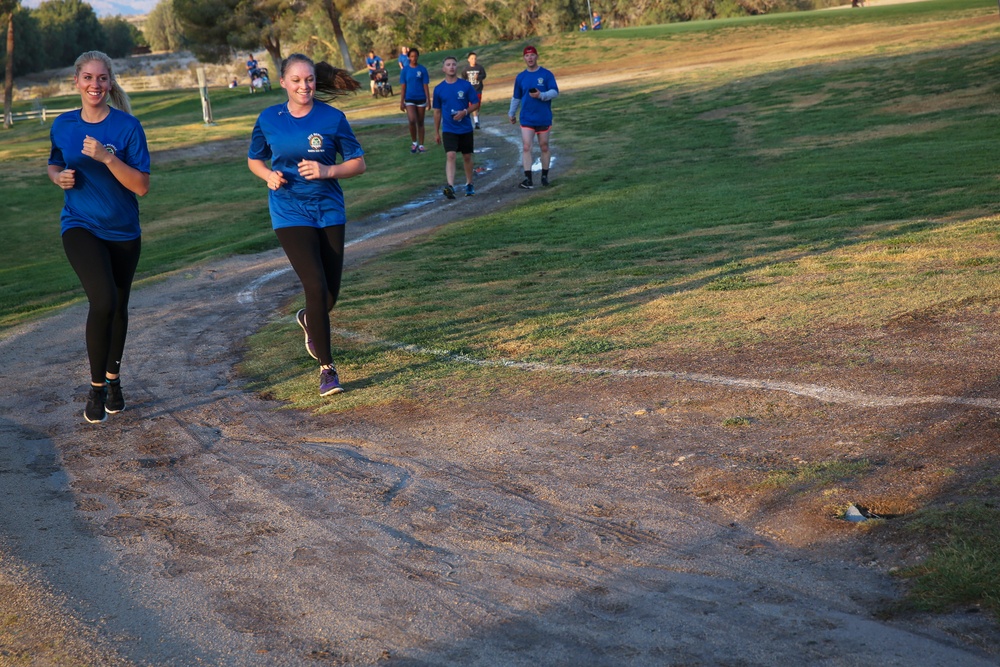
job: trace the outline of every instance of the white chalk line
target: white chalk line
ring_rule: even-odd
[[[937,395],[908,397],[875,395],[812,384],[804,384],[764,379],[742,378],[709,374],[662,370],[658,371],[600,368],[505,360],[483,360],[445,350],[429,349],[410,344],[379,339],[344,330],[333,330],[335,334],[347,339],[418,355],[435,357],[449,361],[483,367],[501,367],[533,372],[561,372],[581,375],[629,378],[663,378],[726,387],[772,391],[807,397],[823,402],[875,408],[933,404],[951,404],[1000,409],[1000,399],[976,398]],[[269,272],[251,282],[237,297],[240,304],[252,303],[256,297],[257,290],[267,282],[291,270],[286,268]],[[401,222],[369,233],[345,244],[345,248],[372,239],[405,224]],[[487,127],[485,131],[505,139],[520,150],[520,139]]]
[[[1000,400],[996,399],[938,395],[924,396],[882,396],[810,384],[804,384],[766,379],[746,378],[680,371],[598,368],[508,360],[484,360],[444,350],[425,348],[410,344],[380,339],[354,332],[339,329],[332,332],[346,339],[418,355],[435,357],[453,362],[483,367],[501,367],[533,372],[561,372],[581,375],[618,377],[627,379],[638,378],[661,378],[734,388],[773,391],[812,398],[822,402],[873,408],[894,407],[928,404],[952,404],[996,409],[1000,407]],[[272,271],[254,280],[238,296],[239,304],[253,303],[258,288],[268,281],[291,270],[287,268]],[[353,242],[358,243],[383,233],[375,231]]]
[[[450,361],[482,367],[501,367],[533,372],[558,372],[582,375],[630,378],[663,378],[736,388],[775,391],[812,398],[823,402],[855,405],[862,407],[897,407],[926,404],[953,404],[1000,409],[1000,400],[995,399],[946,396],[939,395],[907,397],[874,395],[811,384],[801,384],[775,380],[733,377],[709,374],[662,370],[657,371],[603,368],[590,368],[573,365],[563,365],[538,362],[521,362],[509,360],[483,360],[445,350],[424,348],[419,346],[380,339],[344,330],[333,330],[335,334],[350,340],[419,355],[436,357]]]

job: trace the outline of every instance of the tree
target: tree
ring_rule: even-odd
[[[177,51],[184,47],[185,39],[182,26],[174,10],[173,0],[160,0],[148,16],[144,26],[145,35],[150,48],[156,51]]]
[[[14,21],[15,12],[19,5],[19,0],[1,0],[0,5],[0,16],[6,15],[7,19],[6,59],[5,68],[4,103],[4,128],[9,129],[12,125],[13,81],[14,73],[14,46],[15,42]]]
[[[120,58],[130,55],[137,43],[138,29],[119,16],[99,20],[105,35],[105,39],[103,51],[113,58]]]
[[[276,65],[280,65],[282,35],[289,31],[303,5],[298,0],[174,0],[173,7],[192,49],[199,57],[212,62],[222,62],[231,57],[234,50],[253,50],[263,46],[267,51]]]
[[[334,0],[319,0],[330,21],[338,45],[340,49],[344,68],[349,71],[354,71],[350,51],[341,24],[340,19],[342,12],[347,10],[353,5],[357,4],[357,0],[341,0],[337,2]]]
[[[79,54],[90,50],[101,49],[104,45],[104,31],[92,7],[81,0],[44,0],[34,12],[39,24],[43,40],[44,50],[47,57],[46,67],[60,67],[73,63]]]
[[[313,28],[320,16],[329,26],[345,69],[353,71],[353,60],[343,25],[344,16],[360,0],[173,0],[173,10],[191,47],[199,57],[216,62],[225,61],[235,49],[251,51],[264,46],[277,67],[282,59],[282,44],[288,42],[295,43],[298,36],[298,47],[307,50],[310,43],[323,40]]]

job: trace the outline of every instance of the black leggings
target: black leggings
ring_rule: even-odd
[[[306,321],[309,335],[321,365],[332,364],[329,315],[337,300],[340,290],[344,256],[345,224],[322,228],[302,227],[290,227],[275,229],[277,237],[304,289],[306,305]]]
[[[64,250],[86,293],[90,305],[86,326],[86,342],[93,384],[103,384],[107,374],[118,375],[120,371],[128,324],[128,304],[132,282],[141,251],[141,239],[121,242],[106,241],[81,228],[71,228],[62,235]]]

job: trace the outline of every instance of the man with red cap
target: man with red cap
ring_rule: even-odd
[[[554,75],[548,70],[537,65],[538,53],[534,46],[529,45],[524,48],[523,55],[527,68],[516,76],[512,98],[508,115],[512,125],[518,123],[517,112],[521,108],[522,163],[525,177],[518,187],[525,189],[533,188],[532,170],[532,142],[536,137],[541,153],[541,163],[542,167],[541,184],[546,187],[549,183],[548,174],[551,157],[549,142],[552,120],[551,101],[557,97],[558,89]]]

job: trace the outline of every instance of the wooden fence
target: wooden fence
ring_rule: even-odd
[[[18,121],[25,120],[38,120],[43,123],[65,112],[71,111],[79,107],[59,109],[51,109],[44,107],[40,107],[27,111],[15,112],[11,114],[11,120],[12,124]],[[4,117],[6,113],[4,110]]]

